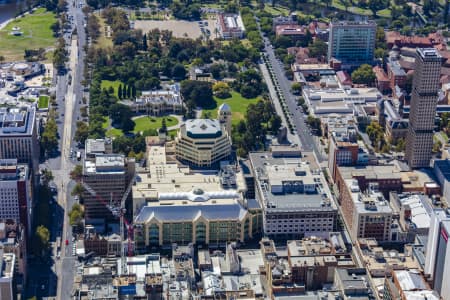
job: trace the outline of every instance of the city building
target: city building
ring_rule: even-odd
[[[427,235],[429,230],[431,218],[433,208],[431,204],[431,200],[425,195],[408,193],[404,194],[399,194],[395,192],[390,192],[390,202],[395,214],[399,215],[399,223],[403,231],[408,233],[409,237],[406,239],[412,243],[415,239],[416,234]]]
[[[393,271],[400,270],[408,270],[421,271],[420,265],[414,256],[412,251],[413,245],[411,244],[405,245],[402,253],[394,249],[390,249],[386,247],[380,246],[376,239],[372,238],[368,238],[366,239],[362,238],[357,240],[361,253],[361,257],[364,264],[370,275],[375,278],[391,277]]]
[[[86,152],[83,164],[82,183],[84,187],[82,196],[84,203],[84,211],[86,222],[102,221],[106,220],[111,221],[116,220],[108,206],[120,207],[122,198],[135,172],[135,164],[134,159],[127,158],[123,155],[108,153],[110,140],[104,140],[101,147],[102,141],[91,141],[89,138],[86,142]],[[103,149],[105,149],[105,153],[101,153]],[[126,201],[126,207],[128,207],[128,201]]]
[[[3,253],[14,254],[15,258],[13,263],[14,271],[14,283],[18,292],[22,292],[25,287],[25,283],[27,282],[27,237],[25,233],[25,228],[21,225],[11,220],[6,221],[0,221],[0,247],[3,251]]]
[[[224,14],[222,13],[217,15],[216,27],[220,35],[224,39],[231,39],[236,38],[240,39],[244,37],[245,32],[245,28],[241,16],[238,14]]]
[[[389,60],[387,64],[386,63],[388,76],[390,83],[390,87],[392,91],[394,91],[396,86],[401,87],[399,88],[404,88],[406,82],[406,78],[407,78],[406,74],[402,67],[400,65],[398,61],[394,60],[390,59],[392,60]]]
[[[450,162],[447,158],[446,160],[434,160],[434,167],[433,167],[436,178],[441,188],[443,197],[444,197],[448,204],[450,201]]]
[[[16,291],[14,282],[15,276],[14,270],[15,260],[15,255],[11,253],[5,253],[3,249],[0,246],[0,299],[5,300],[11,300],[16,299]]]
[[[406,139],[407,133],[408,133],[409,121],[401,116],[397,108],[393,102],[389,100],[381,100],[377,103],[377,107],[379,111],[379,115],[380,125],[385,126],[385,135],[387,140],[396,143],[400,139]]]
[[[366,272],[365,268],[356,268],[342,269],[339,268],[335,269],[334,282],[335,289],[341,292],[343,300],[358,298],[356,299],[370,299],[369,295],[373,297],[373,292],[370,286],[370,279]]]
[[[431,217],[430,227],[428,237],[427,248],[426,246],[425,268],[424,272],[426,276],[428,276],[432,283],[433,289],[439,293],[442,299],[446,300],[450,299],[450,282],[448,279],[450,275],[450,249],[448,241],[450,233],[450,210],[436,209]]]
[[[133,193],[133,209],[135,213],[134,224],[139,225],[136,230],[135,237],[138,251],[154,246],[191,243],[198,244],[223,244],[228,242],[237,241],[243,242],[262,234],[262,217],[261,210],[257,202],[251,199],[247,200],[243,196],[246,189],[242,172],[238,167],[222,162],[219,171],[205,173],[194,171],[185,166],[179,166],[175,160],[170,161],[174,149],[168,149],[169,145],[161,146],[149,146],[147,170],[137,173],[140,179],[132,189]]]
[[[128,100],[122,101],[124,104],[129,106],[132,111],[136,114],[140,113],[144,113],[148,115],[157,116],[168,114],[181,114],[183,111],[184,105],[182,97],[180,92],[180,88],[179,84],[174,84],[172,85],[167,85],[166,89],[153,91],[143,91],[141,95],[133,101]]]
[[[308,26],[310,31],[314,37],[315,37],[323,41],[327,42],[329,38],[329,24],[324,22],[316,21],[312,21]]]
[[[334,182],[336,178],[337,166],[345,166],[366,165],[368,162],[368,153],[362,149],[357,141],[357,132],[356,127],[350,125],[345,127],[329,127],[328,139],[329,143],[328,148],[328,167],[330,171],[330,175]]]
[[[402,173],[400,169],[394,164],[388,165],[378,165],[356,166],[341,166],[337,168],[335,184],[336,183],[339,191],[347,188],[346,180],[351,179],[356,179],[360,190],[365,192],[372,183],[376,183],[378,187],[378,190],[382,192],[384,197],[388,200],[390,191],[402,192],[403,188]],[[342,200],[340,197],[339,199],[340,203]]]
[[[223,160],[228,159],[231,154],[231,137],[229,131],[231,120],[231,116],[226,119],[191,119],[182,124],[175,140],[175,145],[176,157],[182,162],[192,166],[203,167],[211,167]],[[219,116],[229,116],[231,113],[229,106],[226,112],[219,111]]]
[[[374,59],[376,29],[377,25],[374,21],[358,22],[339,21],[335,22],[331,22],[330,27],[328,49],[328,60],[335,59],[340,60],[344,69],[355,68],[362,64],[372,64]]]
[[[293,25],[278,25],[275,27],[275,31],[276,37],[280,37],[283,36],[289,38],[294,42],[299,41],[305,39],[308,28],[297,24]]]
[[[392,272],[392,277],[385,277],[383,299],[390,300],[398,299],[405,300],[409,299],[426,300],[439,300],[440,298],[435,291],[433,291],[420,273],[416,271],[399,270]]]
[[[405,157],[410,167],[415,168],[430,167],[430,161],[432,153],[433,139],[433,134],[438,96],[439,83],[441,63],[441,57],[436,49],[432,48],[420,48],[416,50],[415,70],[412,89],[412,94],[409,117],[409,128],[406,143]]]
[[[353,268],[355,265],[340,233],[336,232],[329,232],[327,236],[322,238],[314,236],[306,237],[300,240],[293,240],[287,241],[287,246],[283,245],[275,246],[275,242],[267,238],[263,238],[260,242],[260,247],[264,262],[264,271],[259,272],[264,275],[268,289],[268,294],[271,299],[278,299],[277,296],[288,295],[299,295],[308,291],[312,291],[327,287],[333,282],[334,274],[336,268]]]
[[[28,233],[31,233],[33,203],[32,184],[28,164],[18,164],[17,159],[0,159],[0,220],[12,220],[18,224],[22,224],[26,229]]]
[[[330,192],[324,178],[315,162],[304,159],[294,146],[291,151],[285,151],[278,154],[271,152],[255,152],[249,154],[249,160],[254,177],[256,196],[264,212],[264,232],[267,236],[275,238],[299,238],[307,234],[321,235],[334,230],[337,214],[337,209],[330,197]]]
[[[393,220],[393,215],[392,210],[382,194],[378,189],[377,183],[371,183],[366,191],[361,191],[357,179],[346,179],[344,188],[339,190],[339,195],[343,216],[351,235],[354,239],[359,238],[374,238],[380,241],[391,241],[391,227]]]
[[[376,79],[375,80],[376,87],[383,93],[387,93],[390,89],[390,81],[387,74],[386,73],[383,69],[383,68],[377,65],[378,66],[373,67],[373,71],[375,75]]]
[[[28,163],[33,169],[34,173],[38,172],[38,162],[40,154],[38,138],[38,127],[36,119],[36,110],[34,106],[27,108],[12,108],[4,107],[0,108],[0,158],[5,159],[16,159],[21,163]]]
[[[122,248],[122,241],[120,235],[114,233],[107,235],[103,235],[97,232],[93,226],[87,225],[85,228],[85,233],[82,241],[83,247],[79,247],[84,249],[85,254],[90,254],[88,253],[94,252],[96,256],[120,256]]]
[[[272,19],[273,25],[273,29],[275,32],[275,28],[279,25],[298,25],[297,15],[295,14],[291,14],[288,16],[282,16],[284,15],[277,16]]]
[[[322,88],[310,87],[305,87],[302,91],[302,95],[312,114],[321,117],[335,114],[344,115],[364,115],[366,109],[370,110],[374,110],[378,101],[382,99],[382,94],[375,88],[354,88],[326,87]]]

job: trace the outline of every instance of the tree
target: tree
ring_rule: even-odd
[[[49,247],[50,232],[49,231],[45,226],[41,225],[39,225],[36,229],[35,233],[34,238],[33,246],[35,254],[39,256],[44,256]]]
[[[132,92],[131,94],[132,91],[131,90],[131,86],[128,86],[127,91],[127,98],[130,99],[131,97]]]
[[[186,102],[188,106],[191,105],[195,106],[199,106],[203,108],[207,108],[214,107],[215,103],[213,97],[212,84],[208,82],[200,81],[189,80],[181,81],[181,93]]]
[[[302,94],[301,93],[302,91],[302,87],[300,83],[298,82],[294,82],[291,87],[292,92],[296,95]]]
[[[43,186],[48,187],[49,183],[54,179],[54,177],[51,170],[50,170],[46,168],[42,170],[41,175],[41,181]]]
[[[366,128],[366,132],[373,145],[378,149],[379,149],[383,146],[381,145],[384,141],[384,133],[383,129],[380,124],[376,121],[372,121]]]
[[[118,88],[118,98],[121,99],[122,99],[122,84],[120,84]]]
[[[76,142],[84,144],[89,135],[89,127],[85,122],[79,121],[77,123],[77,129],[76,129],[74,138],[73,138]]]
[[[81,180],[82,176],[82,166],[80,165],[76,165],[72,171],[70,173],[70,178],[73,180],[77,180],[77,181]]]
[[[326,43],[321,40],[316,38],[313,43],[311,43],[308,47],[310,53],[308,54],[312,57],[323,57],[327,55],[328,47]]]
[[[231,93],[230,92],[231,90],[228,84],[224,82],[219,81],[213,85],[213,94],[219,98],[223,99],[231,97]]]
[[[396,144],[394,150],[397,152],[404,152],[405,148],[405,139],[403,138],[399,138],[396,142]]]
[[[435,153],[439,152],[441,150],[442,146],[442,142],[439,140],[437,140],[433,145],[432,151]]]
[[[142,47],[143,51],[147,51],[148,49],[147,39],[147,35],[145,33],[142,38]]]
[[[46,126],[45,124],[44,130],[41,136],[40,142],[42,150],[46,153],[50,153],[54,151],[58,148],[58,137],[57,126],[56,122],[54,118],[50,117],[47,121]]]
[[[210,66],[210,70],[209,70],[212,75],[213,78],[217,80],[218,80],[222,77],[221,75],[224,70],[224,65],[216,63],[215,63]]]
[[[81,183],[77,183],[72,190],[71,195],[73,196],[77,196],[81,198],[82,195],[84,191],[84,188],[82,184]]]
[[[172,69],[172,76],[174,79],[181,80],[185,78],[186,76],[186,71],[185,67],[181,64],[176,64]]]
[[[71,226],[76,226],[80,224],[83,218],[83,212],[81,206],[77,203],[75,203],[72,207],[70,211],[68,212],[69,220]]]
[[[136,98],[136,88],[133,84],[131,87],[131,95],[133,99]]]
[[[351,74],[352,81],[355,83],[360,84],[372,85],[376,78],[371,66],[367,64],[363,64]]]
[[[254,98],[261,94],[263,89],[262,80],[260,75],[255,69],[250,69],[240,73],[234,83],[235,89],[241,93],[243,97],[248,98]]]

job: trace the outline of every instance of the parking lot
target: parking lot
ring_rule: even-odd
[[[188,37],[194,39],[198,38],[203,36],[204,32],[206,33],[208,29],[210,33],[210,38],[215,39],[215,19],[209,19],[198,22],[194,21],[172,20],[159,21],[153,20],[136,20],[134,24],[134,28],[140,29],[144,32],[147,32],[153,29],[157,28],[161,30],[169,30],[173,32],[173,36],[179,38],[184,37]]]

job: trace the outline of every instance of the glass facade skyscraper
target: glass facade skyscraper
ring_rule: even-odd
[[[376,23],[371,21],[363,22],[354,22],[340,21],[330,23],[330,28],[328,50],[328,60],[335,58],[342,62],[343,68],[355,68],[362,64],[372,64],[374,57],[376,30]]]

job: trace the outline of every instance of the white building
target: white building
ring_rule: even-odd
[[[130,107],[131,110],[135,113],[145,113],[149,115],[156,116],[167,114],[182,114],[184,106],[182,97],[180,92],[180,88],[179,84],[174,84],[172,85],[168,85],[166,89],[154,91],[143,91],[141,96],[137,98],[133,101],[123,101],[124,104]]]
[[[231,112],[228,107],[227,111],[223,111],[219,108],[219,120],[203,119],[191,119],[182,124],[175,140],[175,149],[177,159],[190,165],[202,167],[210,167],[214,164],[226,159],[231,155],[231,139],[229,131],[231,127]]]
[[[15,159],[22,163],[28,163],[33,166],[34,172],[38,170],[39,149],[38,136],[38,131],[36,121],[36,111],[34,106],[27,108],[8,108],[4,107],[0,108],[0,158]]]
[[[14,275],[15,255],[11,253],[4,253],[3,248],[0,248],[0,299],[5,300],[11,300],[15,299],[15,294],[13,284]]]
[[[430,229],[429,230],[427,247],[426,251],[425,266],[424,273],[432,279],[434,290],[438,292],[444,300],[450,300],[450,248],[448,244],[448,241],[450,233],[450,211],[448,210],[436,209],[431,217]]]
[[[255,152],[248,155],[254,175],[256,197],[263,209],[263,219],[264,233],[269,236],[296,238],[309,234],[320,235],[334,230],[337,214],[337,209],[330,197],[330,193],[318,166],[313,166],[299,155],[297,149],[293,148],[291,152],[287,151],[279,155],[269,152]]]
[[[236,38],[240,39],[244,37],[245,32],[245,28],[241,16],[238,14],[219,14],[217,18],[216,25],[218,31],[223,39],[231,39]]]

